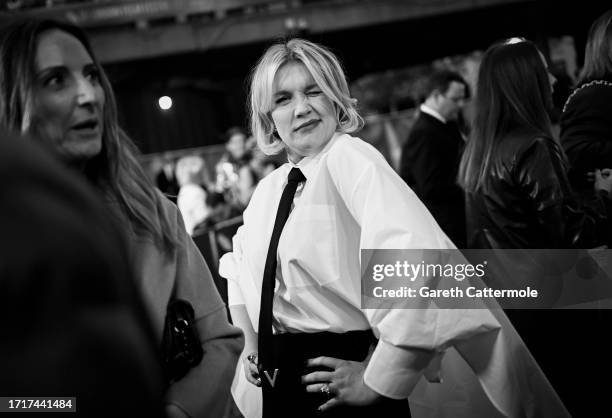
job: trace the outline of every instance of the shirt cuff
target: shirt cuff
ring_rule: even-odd
[[[366,369],[364,375],[364,381],[366,385],[379,394],[392,399],[405,399],[409,396],[434,354],[434,352],[420,349],[409,349],[396,347],[380,339]]]
[[[228,306],[239,305],[244,305],[245,303],[241,288],[238,282],[240,277],[238,264],[233,253],[230,252],[223,255],[219,262],[219,275],[222,277],[227,279],[228,289]]]
[[[220,276],[228,280],[228,282],[235,278],[238,274],[237,269],[237,264],[234,258],[233,253],[230,252],[225,254],[220,258],[219,263],[219,269],[218,271]]]

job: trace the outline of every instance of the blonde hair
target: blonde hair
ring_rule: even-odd
[[[203,180],[203,172],[205,168],[205,163],[202,157],[196,156],[184,156],[177,161],[175,170],[177,183],[181,186],[188,184],[200,184]]]
[[[275,133],[275,129],[271,114],[273,103],[273,86],[275,75],[281,67],[290,62],[300,62],[306,67],[325,96],[332,101],[336,110],[337,124],[337,130],[346,133],[351,133],[360,129],[363,125],[363,120],[356,110],[356,99],[351,98],[344,72],[338,60],[334,54],[324,47],[306,40],[294,38],[289,41],[275,44],[268,48],[255,67],[252,73],[250,91],[250,109],[251,129],[259,147],[265,154],[270,155],[278,153],[284,148],[284,144]]]
[[[581,84],[595,80],[608,78],[612,76],[612,8],[598,18],[592,25],[589,31],[588,38],[586,46],[584,66],[580,74],[578,84]]]

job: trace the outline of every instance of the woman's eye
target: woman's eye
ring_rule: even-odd
[[[317,96],[321,94],[322,92],[319,90],[311,90],[307,92],[307,95],[311,97]]]
[[[281,105],[287,103],[289,99],[287,96],[280,96],[275,99],[275,104],[277,105]]]
[[[95,83],[99,82],[100,78],[100,73],[98,69],[96,68],[88,70],[85,74],[85,76],[90,82]]]
[[[64,76],[61,74],[53,74],[44,79],[44,86],[54,87],[58,86],[62,84],[64,80]]]

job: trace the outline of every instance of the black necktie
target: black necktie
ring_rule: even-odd
[[[271,351],[272,325],[272,312],[277,263],[277,250],[280,236],[289,215],[291,207],[298,184],[306,180],[301,171],[297,168],[292,168],[288,176],[288,182],[284,189],[280,200],[272,233],[266,260],[263,277],[258,330],[258,356],[260,372],[262,373],[267,367],[271,365],[272,355]],[[262,382],[265,380],[262,375]]]

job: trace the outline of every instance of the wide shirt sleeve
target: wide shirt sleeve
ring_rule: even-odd
[[[442,231],[424,205],[374,148],[361,140],[346,136],[330,151],[327,166],[336,187],[349,211],[361,228],[360,249],[454,249],[454,245]],[[369,309],[363,310],[372,328],[379,338],[379,342],[366,369],[364,378],[367,385],[382,395],[398,399],[408,396],[432,358],[455,342],[483,332],[488,332],[499,328],[499,324],[488,310],[468,310],[460,312],[432,308],[426,309]]]

